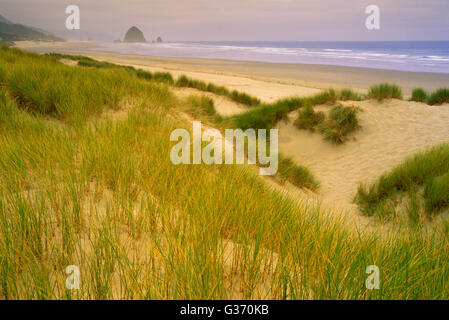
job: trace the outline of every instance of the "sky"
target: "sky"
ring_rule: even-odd
[[[69,38],[76,34],[90,34],[94,37],[104,35],[114,39],[122,39],[128,28],[134,25],[143,31],[147,39],[155,39],[158,35],[167,41],[321,41],[361,41],[420,40],[449,40],[449,0],[125,0],[0,0],[0,14],[17,23],[38,27]],[[81,12],[81,31],[65,30],[66,6],[77,4]],[[377,5],[380,9],[380,30],[368,30],[365,26],[366,15],[365,8],[369,5]]]

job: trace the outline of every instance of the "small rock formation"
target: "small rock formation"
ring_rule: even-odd
[[[128,30],[126,34],[123,42],[136,42],[145,43],[146,41],[146,40],[142,32],[137,27],[133,26]]]

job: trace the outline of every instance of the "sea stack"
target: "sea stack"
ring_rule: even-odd
[[[145,43],[146,41],[146,40],[141,30],[140,31],[137,27],[133,26],[128,30],[126,34],[123,42],[134,42]]]

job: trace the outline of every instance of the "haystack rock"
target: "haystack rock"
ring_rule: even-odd
[[[146,41],[146,40],[141,30],[140,31],[137,27],[133,26],[128,30],[126,34],[123,42],[136,42],[145,43]]]

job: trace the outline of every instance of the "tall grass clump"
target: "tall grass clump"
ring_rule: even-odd
[[[358,101],[362,100],[362,96],[351,89],[346,88],[339,91],[338,96],[338,100],[345,101]]]
[[[300,97],[293,97],[281,99],[271,104],[264,104],[247,112],[230,117],[231,123],[232,121],[237,128],[272,128],[281,120],[286,118],[289,112],[299,109],[300,116],[296,122],[296,125],[305,129],[314,129],[323,119],[323,114],[315,112],[314,111],[312,106],[324,104],[335,104],[343,95],[333,89],[329,89],[310,97],[298,98]],[[353,99],[357,98],[353,92],[346,92],[346,97]],[[304,111],[300,109],[304,107]]]
[[[439,203],[442,195],[444,198],[444,192],[440,192],[444,187],[446,173],[449,172],[449,144],[442,144],[423,152],[420,152],[413,156],[407,159],[402,163],[383,175],[374,183],[369,186],[365,185],[360,185],[355,199],[362,211],[368,214],[375,214],[382,205],[397,198],[401,194],[414,190],[418,190],[427,185],[425,194],[429,204],[427,208],[432,210],[434,201],[431,199],[436,199],[434,203]],[[437,177],[444,176],[441,178]]]
[[[259,99],[255,97],[253,97],[246,93],[237,91],[238,90],[233,90],[230,95],[231,99],[236,102],[252,107],[257,106],[261,103]]]
[[[155,72],[153,75],[153,79],[158,82],[166,83],[167,84],[172,85],[174,84],[174,80],[172,75],[168,72]]]
[[[231,95],[230,90],[223,86],[218,86],[212,83],[209,83],[207,86],[207,91],[218,95],[227,96],[229,97]]]
[[[444,103],[449,103],[449,89],[447,88],[442,88],[438,89],[431,94],[430,95],[428,99],[428,104],[431,105],[440,105]]]
[[[317,190],[319,187],[319,183],[308,168],[296,164],[291,158],[285,156],[279,155],[279,165],[278,172],[280,176],[283,180],[288,181],[294,185],[301,188],[306,188],[312,190]]]
[[[222,117],[217,113],[214,105],[214,101],[210,98],[206,96],[202,95],[191,95],[186,98],[182,103],[184,108],[187,112],[200,119],[213,122],[218,123],[222,120]]]
[[[312,106],[324,104],[334,104],[338,100],[338,96],[337,91],[331,88],[324,91],[313,96],[308,98],[309,99]]]
[[[193,88],[202,91],[210,92],[218,95],[222,95],[227,97],[233,101],[239,103],[252,107],[258,106],[261,103],[259,99],[251,96],[243,92],[240,92],[236,90],[230,91],[225,87],[216,85],[211,83],[207,84],[206,82],[199,80],[191,79],[185,75],[181,75],[176,81],[175,85],[179,87],[184,87]]]
[[[55,116],[59,119],[74,123],[85,120],[92,115],[99,114],[106,108],[118,109],[122,100],[151,85],[140,81],[134,73],[125,68],[102,68],[98,69],[84,68],[72,68],[56,61],[51,57],[27,55],[22,57],[15,63],[10,63],[9,59],[15,56],[14,51],[2,50],[0,54],[0,61],[6,66],[3,77],[3,81],[10,94],[15,98],[19,106],[27,110],[43,114]]]
[[[293,97],[279,100],[277,102],[270,104],[263,104],[257,107],[242,113],[225,118],[224,121],[234,127],[243,129],[244,130],[252,128],[255,129],[271,129],[281,120],[287,118],[288,113],[301,107],[305,104],[306,99]]]
[[[426,91],[422,88],[415,88],[412,92],[412,96],[410,100],[413,101],[418,102],[422,102],[426,103],[428,99],[428,95]]]
[[[11,115],[16,112],[17,106],[15,102],[15,101],[10,98],[8,93],[4,88],[0,88],[0,125],[1,123],[3,127],[4,126],[8,125],[8,121],[11,119]]]
[[[326,121],[322,122],[319,128],[325,139],[333,142],[337,144],[342,144],[347,140],[347,136],[360,128],[360,127],[357,115],[359,109],[355,107],[347,107],[340,105],[333,107],[330,111]]]
[[[427,212],[431,213],[440,211],[449,207],[449,171],[441,176],[434,177],[430,177],[425,183],[424,188],[424,194],[425,204]]]
[[[149,80],[153,80],[154,78],[154,76],[152,72],[140,69],[137,69],[136,72],[137,77],[141,78],[142,79]]]
[[[371,86],[368,92],[367,97],[367,98],[372,99],[376,99],[380,101],[384,100],[385,99],[402,99],[403,97],[402,90],[398,85],[385,83],[381,83],[381,84]]]
[[[285,119],[288,112],[288,108],[276,108],[271,105],[262,105],[257,108],[253,109],[243,113],[224,118],[224,123],[228,124],[236,128],[239,128],[243,130],[250,129],[265,129],[269,130],[275,126],[280,119]]]
[[[184,75],[182,75],[176,80],[175,85],[179,87],[185,87],[194,88],[203,91],[207,91],[207,84],[203,81],[191,79]]]

